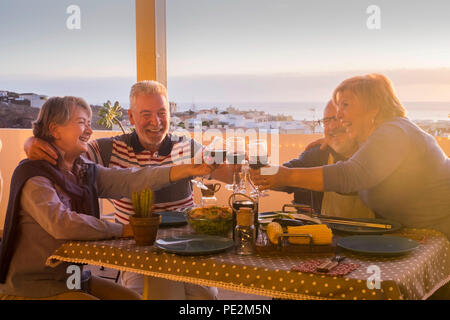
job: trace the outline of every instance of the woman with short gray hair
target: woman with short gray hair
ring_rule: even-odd
[[[131,226],[99,220],[98,197],[113,198],[131,197],[132,192],[149,188],[155,190],[162,188],[173,182],[195,176],[202,176],[211,173],[211,168],[206,165],[183,165],[175,166],[120,169],[106,168],[83,160],[80,155],[86,152],[91,134],[91,109],[83,99],[75,97],[55,97],[50,99],[43,105],[38,118],[34,124],[33,132],[35,136],[48,141],[59,155],[57,164],[53,165],[43,160],[25,160],[21,162],[12,175],[10,195],[0,253],[0,300],[5,299],[141,299],[138,294],[129,289],[83,272],[79,290],[69,290],[67,283],[69,263],[63,263],[54,268],[46,267],[46,259],[64,242],[70,240],[97,240],[132,236]]]

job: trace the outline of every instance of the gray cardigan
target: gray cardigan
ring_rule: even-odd
[[[121,237],[123,225],[100,220],[92,216],[74,212],[70,210],[70,198],[59,187],[54,185],[46,178],[37,176],[28,180],[22,189],[20,218],[18,225],[19,235],[5,284],[0,284],[0,293],[11,295],[31,297],[50,297],[68,291],[66,282],[69,263],[62,263],[55,268],[44,266],[47,259],[64,242],[70,240],[95,240]],[[130,197],[133,191],[149,188],[156,190],[170,184],[170,167],[147,168],[113,169],[105,168],[97,165],[97,173],[96,181],[99,197],[112,198]]]
[[[352,157],[347,161],[325,166],[323,170],[324,190],[345,193],[357,191],[363,202],[376,213],[387,219],[395,220],[401,223],[406,227],[431,228],[443,232],[450,239],[450,160],[436,142],[435,138],[423,131],[408,119],[398,117],[379,126]]]

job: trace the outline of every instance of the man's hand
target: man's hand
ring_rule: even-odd
[[[130,224],[124,224],[123,227],[122,235],[121,236],[122,238],[126,238],[133,237],[134,234],[133,233],[132,228]]]
[[[288,185],[289,172],[289,168],[280,166],[273,170],[278,169],[277,174],[267,175],[261,175],[261,169],[253,170],[255,169],[250,169],[250,175],[252,180],[254,184],[258,186],[258,189],[262,190],[271,189],[275,189],[283,187]]]
[[[212,171],[214,171],[214,167],[205,163],[201,163],[203,164],[194,165],[190,165],[190,170],[189,168],[190,176],[205,176],[211,174]]]
[[[58,155],[53,148],[49,143],[43,140],[33,137],[29,137],[25,142],[24,146],[24,150],[30,160],[45,160],[53,165],[57,164]]]

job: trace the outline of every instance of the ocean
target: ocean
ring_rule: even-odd
[[[191,103],[183,102],[177,102],[177,111],[186,111],[195,107],[196,111],[203,109],[208,109],[216,107],[221,111],[225,110],[229,106],[242,110],[252,110],[263,111],[269,114],[275,115],[279,114],[292,115],[295,120],[316,120],[322,118],[322,112],[327,102],[266,102],[254,103],[244,102],[222,103],[200,102]],[[412,120],[450,120],[450,102],[404,102],[403,104],[407,111],[408,118]]]

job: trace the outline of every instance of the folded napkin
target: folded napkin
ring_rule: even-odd
[[[333,235],[331,229],[324,224],[315,224],[317,225],[294,226],[288,226],[287,230],[289,234],[310,234],[313,239],[313,244],[322,245],[327,245],[332,243]],[[288,237],[289,243],[296,244],[310,244],[310,239],[305,237]]]
[[[316,271],[317,267],[327,260],[321,259],[311,259],[313,260],[308,260],[298,265],[291,268],[291,271],[295,271],[307,273],[321,274],[325,275],[334,276],[342,276],[347,274],[357,269],[361,265],[350,263],[341,263],[330,271],[326,273]]]

